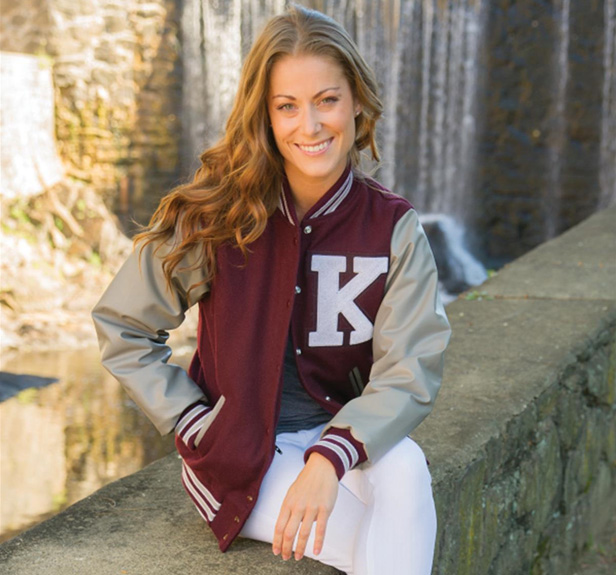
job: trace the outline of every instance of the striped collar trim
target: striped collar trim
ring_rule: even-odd
[[[312,219],[335,212],[349,194],[352,188],[354,179],[350,164],[336,183],[319,201],[311,210],[313,213],[308,213],[308,219]],[[288,184],[283,183],[281,193],[279,199],[279,208],[285,217],[291,224],[295,225],[295,216],[294,209],[291,204],[291,196]]]
[[[284,191],[284,186],[283,184],[279,198],[279,208],[283,214],[288,220],[292,225],[295,225],[288,201],[286,195]]]
[[[350,192],[353,182],[353,174],[350,169],[348,175],[336,193],[321,207],[310,216],[310,219],[329,214],[334,212]]]

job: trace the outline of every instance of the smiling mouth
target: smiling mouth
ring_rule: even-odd
[[[297,147],[304,152],[310,154],[315,154],[323,151],[328,148],[333,140],[333,137],[327,140],[318,144],[312,145],[307,145],[297,144]]]

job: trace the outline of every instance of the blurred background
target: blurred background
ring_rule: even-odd
[[[161,197],[175,186],[192,178],[201,150],[218,139],[231,106],[244,56],[264,22],[287,5],[283,0],[0,0],[0,134],[1,138],[0,325],[1,371],[25,376],[9,390],[6,377],[0,412],[0,538],[5,538],[73,502],[106,483],[139,468],[173,449],[171,438],[161,438],[100,366],[89,311],[130,249],[130,238],[139,223],[146,223]],[[616,201],[616,0],[318,0],[298,3],[321,10],[344,24],[377,74],[386,111],[378,132],[383,161],[374,175],[386,186],[409,199],[421,215],[437,257],[444,292],[448,298],[481,296],[473,287],[503,265]],[[193,347],[194,320],[192,316],[175,337],[175,361],[186,362]],[[40,389],[25,375],[55,377],[58,381]]]

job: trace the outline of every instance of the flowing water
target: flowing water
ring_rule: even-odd
[[[605,0],[605,23],[603,65],[604,71],[602,97],[601,154],[600,180],[601,192],[599,208],[604,208],[616,202],[616,0]]]
[[[546,241],[558,235],[558,223],[560,219],[560,207],[562,195],[562,157],[566,136],[565,132],[566,126],[565,108],[567,100],[567,86],[569,78],[569,40],[570,18],[570,0],[559,0],[557,11],[557,17],[560,21],[559,30],[557,37],[553,64],[555,93],[552,112],[553,124],[550,136],[550,144],[548,154],[548,178],[544,193],[543,209],[544,215],[544,232]]]

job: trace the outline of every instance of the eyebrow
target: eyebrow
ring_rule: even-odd
[[[317,98],[326,92],[331,90],[335,90],[340,91],[341,88],[338,86],[332,86],[334,87],[329,87],[319,91],[314,97]],[[284,98],[292,100],[296,100],[296,97],[289,95],[282,94],[279,94],[272,96],[272,99],[280,98]]]

